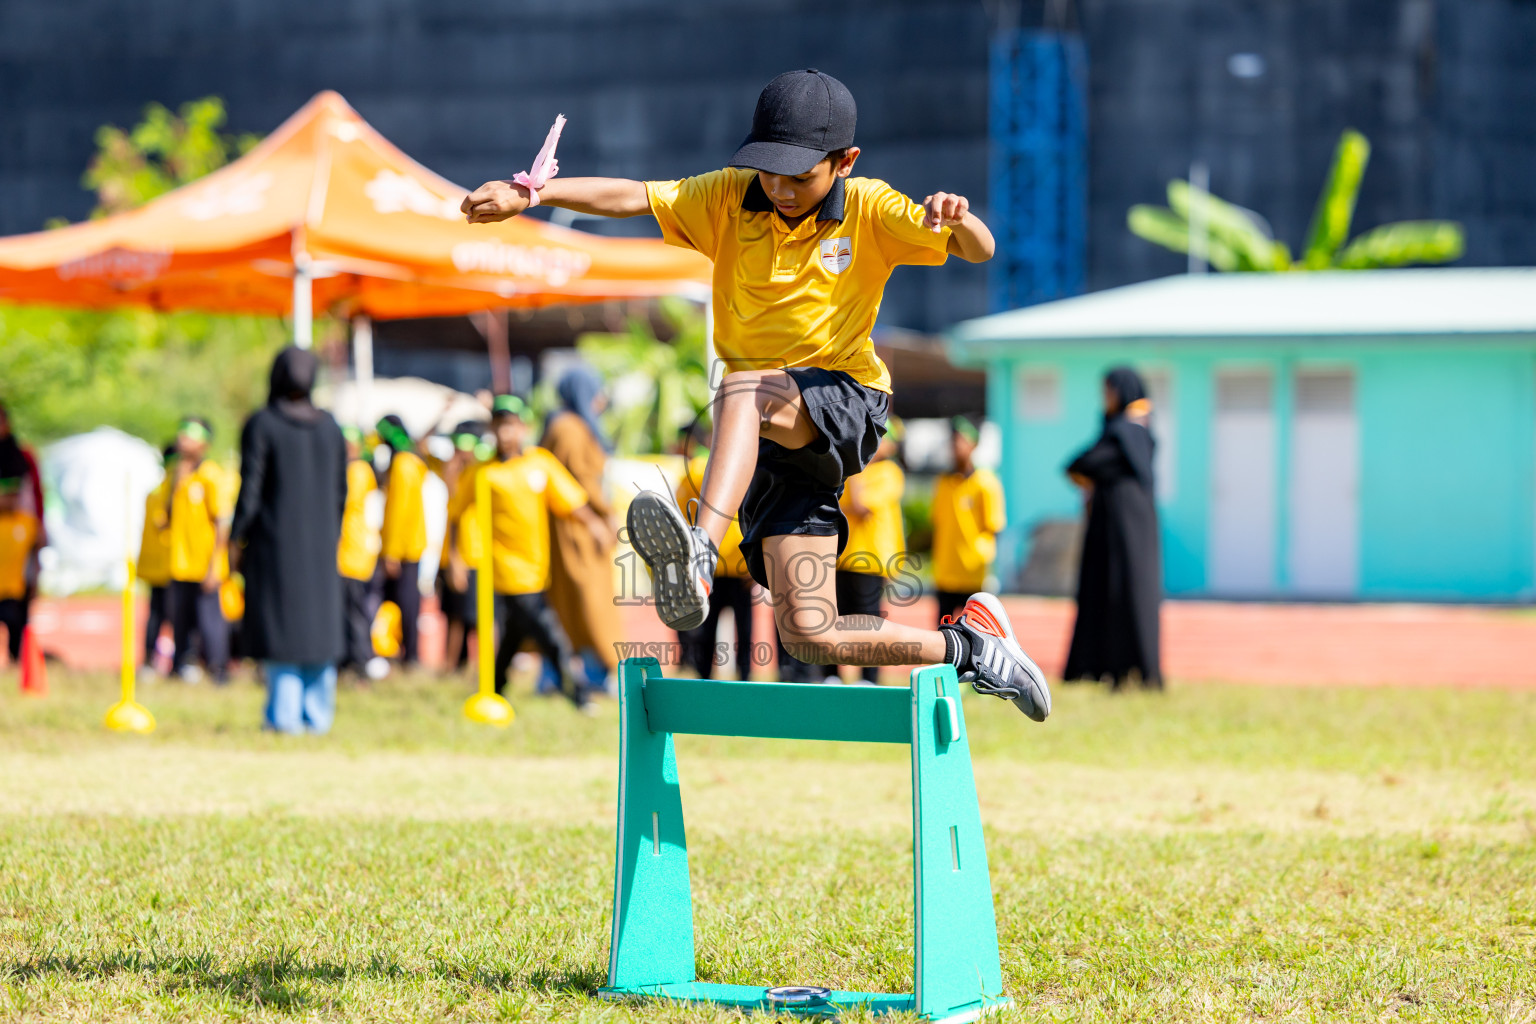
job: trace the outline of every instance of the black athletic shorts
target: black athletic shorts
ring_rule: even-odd
[[[741,549],[752,578],[765,587],[769,586],[762,553],[763,538],[785,535],[838,536],[837,550],[840,554],[847,543],[848,525],[839,503],[846,479],[864,469],[873,456],[885,432],[889,411],[890,394],[860,384],[846,372],[806,367],[786,370],[797,384],[819,436],[803,449],[788,449],[766,439],[760,440],[756,470],[738,512],[743,538]]]

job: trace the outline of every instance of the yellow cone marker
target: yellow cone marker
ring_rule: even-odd
[[[106,712],[104,723],[112,731],[126,731],[146,734],[154,730],[156,724],[153,715],[135,699],[136,670],[136,651],[135,620],[133,603],[136,575],[134,559],[130,557],[126,560],[127,574],[122,601],[121,699]]]
[[[477,569],[477,658],[479,683],[478,692],[467,700],[463,709],[465,717],[474,722],[503,728],[511,724],[515,716],[514,710],[504,698],[495,692],[494,681],[493,537],[489,481],[483,467],[476,472],[475,495],[478,524],[482,539],[480,564]]]

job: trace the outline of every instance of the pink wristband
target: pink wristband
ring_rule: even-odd
[[[539,191],[547,182],[558,173],[558,163],[555,157],[555,151],[566,119],[563,114],[558,115],[530,170],[515,174],[512,179],[514,183],[521,185],[529,190],[528,209],[539,205]]]

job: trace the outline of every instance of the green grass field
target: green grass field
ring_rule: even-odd
[[[613,848],[616,707],[589,718],[523,693],[512,729],[489,731],[458,718],[465,687],[420,677],[341,693],[337,731],[328,738],[282,739],[260,733],[258,688],[157,685],[140,693],[161,723],[152,737],[109,736],[97,724],[116,691],[108,677],[54,672],[47,701],[22,700],[7,677],[0,698],[0,1020],[512,1020],[537,1021],[741,1019],[732,1013],[604,1003],[593,994],[605,975]],[[1536,693],[1181,687],[1162,697],[1060,689],[1054,718],[1038,727],[998,701],[966,700],[989,848],[1007,991],[1018,1004],[1002,1020],[1536,1021]],[[713,981],[911,990],[909,783],[905,749],[680,737],[678,747],[694,877],[700,977]]]

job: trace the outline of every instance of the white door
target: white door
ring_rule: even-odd
[[[1295,379],[1289,479],[1289,572],[1291,587],[1298,594],[1323,597],[1353,595],[1358,589],[1359,447],[1354,375],[1350,370],[1299,371]]]
[[[1171,504],[1177,498],[1177,425],[1171,374],[1165,370],[1154,370],[1143,373],[1152,407],[1149,427],[1155,439],[1154,462],[1155,498],[1160,505]]]
[[[1211,491],[1207,584],[1211,592],[1235,596],[1271,594],[1275,586],[1276,489],[1275,432],[1272,377],[1266,370],[1218,373],[1216,384],[1216,409],[1212,442]]]

